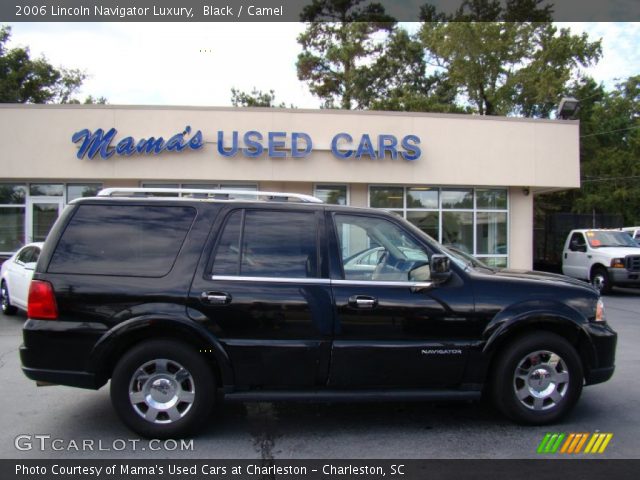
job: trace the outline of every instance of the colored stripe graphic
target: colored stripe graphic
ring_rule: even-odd
[[[585,453],[603,453],[614,435],[611,433],[594,433],[585,450]]]
[[[595,433],[591,434],[586,432],[578,433],[573,432],[568,434],[562,433],[547,433],[542,440],[537,449],[537,454],[552,454],[557,453],[568,454],[591,453],[589,454],[603,453],[606,449],[613,436],[613,433]],[[586,448],[583,449],[586,443]]]
[[[563,433],[547,433],[540,444],[537,450],[537,453],[556,453],[566,435]]]

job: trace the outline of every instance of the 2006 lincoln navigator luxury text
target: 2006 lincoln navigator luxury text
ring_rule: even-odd
[[[289,193],[184,190],[159,192],[147,189],[109,189],[95,197],[75,200],[67,207],[48,236],[36,267],[30,290],[21,356],[24,373],[35,381],[98,389],[110,379],[111,401],[122,420],[137,433],[156,438],[183,436],[200,427],[220,399],[243,401],[291,400],[474,399],[488,393],[502,412],[517,422],[538,425],[557,421],[574,406],[584,386],[609,380],[614,370],[616,334],[606,322],[598,292],[589,284],[558,275],[492,269],[475,263],[447,249],[398,216],[382,211],[324,204],[313,197]]]

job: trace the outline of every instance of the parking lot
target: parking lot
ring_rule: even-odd
[[[485,405],[476,403],[447,404],[423,403],[294,404],[288,403],[227,404],[221,407],[205,430],[190,442],[149,443],[136,437],[121,424],[111,407],[107,386],[96,392],[60,386],[38,387],[21,373],[18,353],[24,316],[11,317],[0,315],[0,379],[3,395],[2,431],[0,435],[0,458],[233,458],[237,459],[354,458],[539,458],[536,450],[546,432],[613,432],[613,438],[601,458],[640,458],[640,375],[640,291],[618,289],[605,299],[608,321],[618,332],[617,369],[613,379],[606,383],[585,388],[578,406],[563,423],[548,427],[525,427],[514,425]]]

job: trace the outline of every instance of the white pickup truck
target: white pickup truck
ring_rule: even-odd
[[[562,270],[565,275],[576,278],[589,281],[603,294],[608,293],[614,285],[640,287],[640,246],[632,239],[628,233],[614,230],[581,229],[571,231],[565,242],[562,259]]]

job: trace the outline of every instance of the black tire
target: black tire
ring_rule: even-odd
[[[592,272],[590,281],[593,286],[599,291],[601,295],[605,295],[611,292],[612,285],[607,271],[604,267],[595,267]]]
[[[112,377],[110,390],[112,403],[121,420],[133,431],[144,437],[151,438],[180,438],[193,433],[199,428],[205,425],[214,407],[216,387],[214,372],[202,356],[194,348],[183,343],[166,339],[156,339],[139,344],[125,354],[115,367]],[[149,419],[142,417],[146,414]]]
[[[547,332],[536,332],[518,338],[503,349],[492,364],[493,375],[491,387],[494,401],[498,409],[505,415],[518,423],[533,425],[544,425],[558,421],[573,408],[580,396],[583,387],[584,377],[581,360],[574,347],[561,336]]]
[[[17,308],[11,304],[9,292],[8,287],[5,281],[2,281],[0,289],[1,304],[1,308],[2,312],[6,315],[15,315],[17,312]]]

